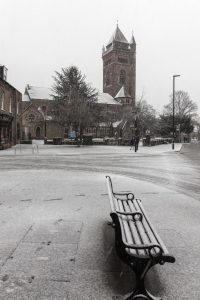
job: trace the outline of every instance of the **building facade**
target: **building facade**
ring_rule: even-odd
[[[0,150],[8,148],[20,142],[21,136],[21,124],[22,104],[22,94],[15,88],[7,82],[7,70],[5,66],[0,66]]]

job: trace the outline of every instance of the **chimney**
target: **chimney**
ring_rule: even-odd
[[[5,66],[1,65],[0,66],[0,78],[6,81],[7,81],[7,72],[8,70]]]

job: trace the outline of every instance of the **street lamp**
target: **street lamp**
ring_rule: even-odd
[[[43,117],[44,121],[44,143],[46,139],[46,111],[44,112],[41,107],[38,107],[38,111],[40,112]]]
[[[175,79],[176,77],[180,77],[180,75],[173,75],[173,135],[172,146],[172,150],[174,150],[174,146],[175,132],[175,127],[174,112],[174,108],[175,104],[174,106],[175,98]]]

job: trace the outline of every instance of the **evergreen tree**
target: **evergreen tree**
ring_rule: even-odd
[[[52,88],[53,93],[52,95],[55,102],[54,112],[54,116],[59,123],[66,127],[71,128],[78,134],[82,137],[83,130],[87,127],[91,126],[93,123],[96,115],[95,110],[95,103],[97,100],[97,94],[96,90],[91,87],[85,80],[85,75],[82,75],[80,70],[75,66],[71,66],[67,68],[63,68],[61,73],[57,72],[54,78],[54,84]]]

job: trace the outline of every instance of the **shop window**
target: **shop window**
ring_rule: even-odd
[[[9,112],[12,113],[12,97],[10,97],[9,108]]]
[[[4,110],[5,108],[5,96],[4,92],[0,90],[0,96],[1,106],[1,110]]]
[[[17,101],[16,113],[19,114],[19,101]]]

